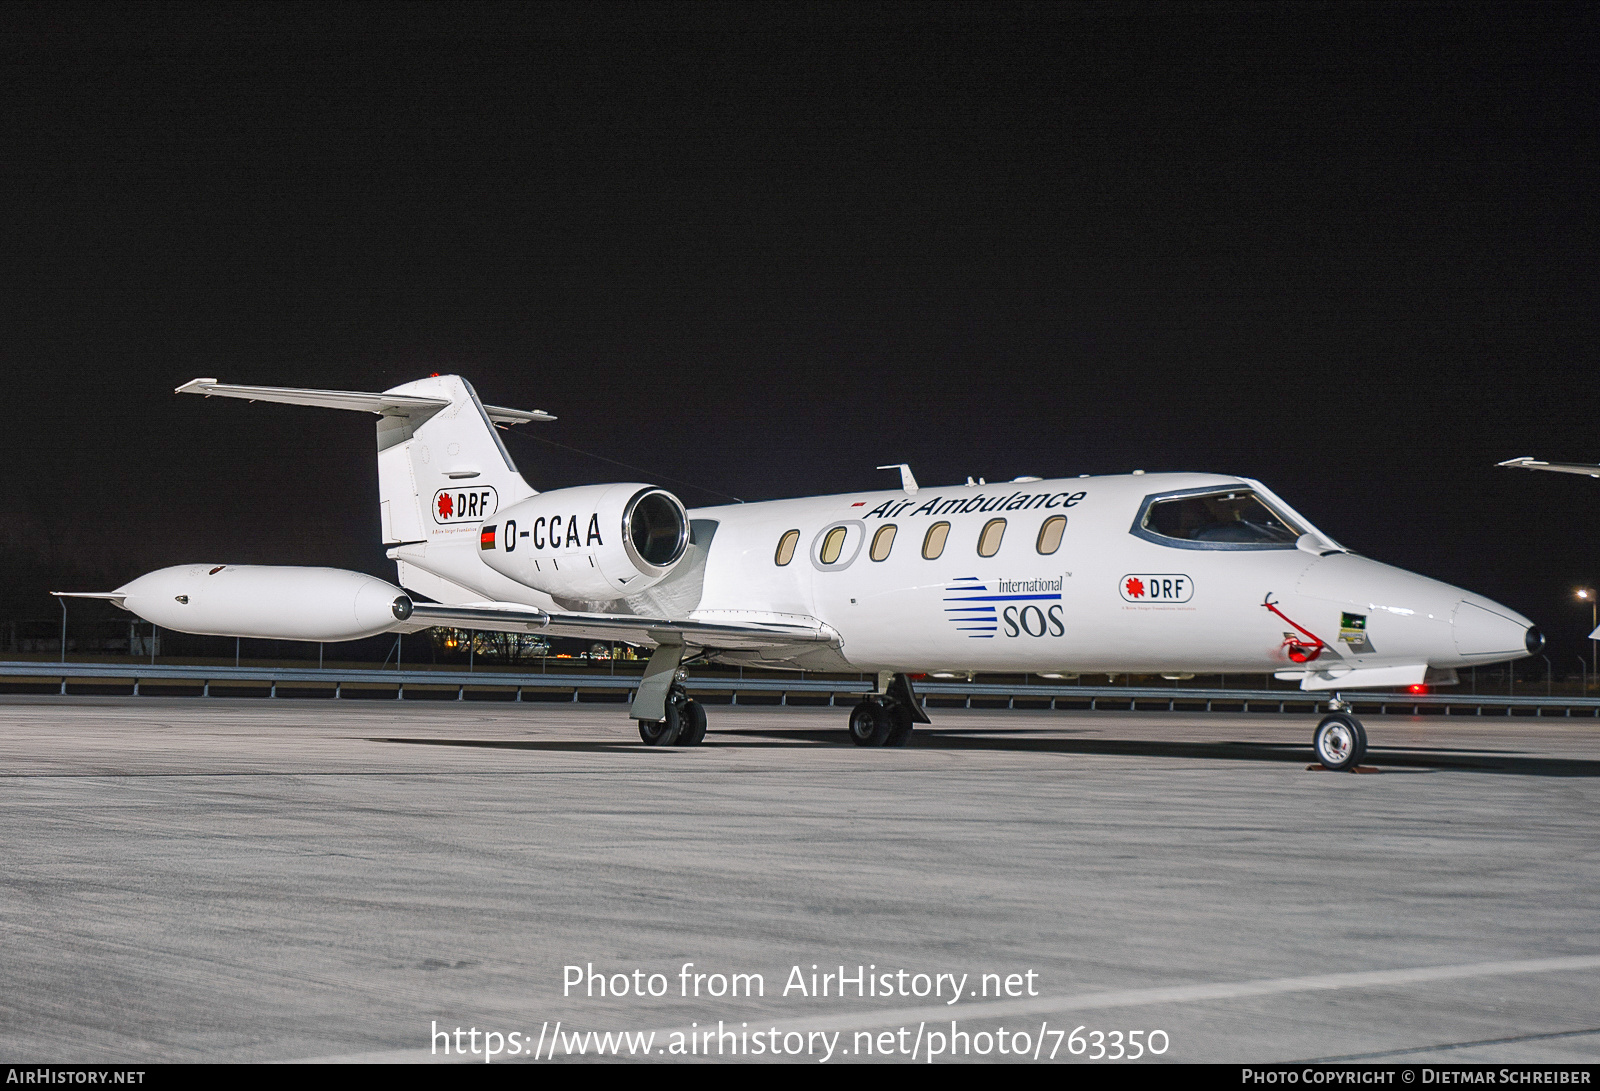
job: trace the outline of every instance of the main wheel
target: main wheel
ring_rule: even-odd
[[[670,746],[676,743],[683,725],[683,718],[677,705],[669,700],[666,705],[666,717],[659,721],[638,720],[641,739],[646,745],[657,746]]]
[[[911,739],[914,724],[911,709],[902,704],[895,704],[887,710],[892,726],[885,743],[889,747],[906,747]]]
[[[884,746],[888,740],[894,725],[891,716],[883,706],[871,701],[861,701],[851,712],[849,723],[849,733],[852,741],[859,746]]]
[[[1364,757],[1367,749],[1367,741],[1363,725],[1353,716],[1346,713],[1335,713],[1327,716],[1319,723],[1314,733],[1313,746],[1316,757],[1328,769],[1338,771],[1351,769],[1358,765]]]
[[[676,745],[685,746],[697,746],[703,741],[707,728],[707,714],[703,705],[696,700],[689,700],[683,703],[681,710],[682,724]]]

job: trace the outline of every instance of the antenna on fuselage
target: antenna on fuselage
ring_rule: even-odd
[[[918,492],[918,485],[908,464],[901,463],[875,467],[880,470],[899,470],[903,490],[908,494],[914,494]]]

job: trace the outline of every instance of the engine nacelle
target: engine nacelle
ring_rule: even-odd
[[[481,527],[480,558],[490,567],[509,578],[560,599],[603,602],[646,588],[665,578],[686,553],[690,531],[688,515],[681,501],[666,491],[639,482],[566,488],[543,493],[500,511],[495,522]]]
[[[403,589],[361,572],[315,567],[206,565],[179,565],[143,575],[118,590],[125,608],[163,628],[203,635],[318,641],[355,640],[383,633],[412,615],[413,603]]]

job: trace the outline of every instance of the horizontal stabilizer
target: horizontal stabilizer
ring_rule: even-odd
[[[212,378],[196,378],[178,387],[175,392],[235,398],[250,401],[264,401],[366,412],[387,416],[411,417],[418,416],[425,418],[449,406],[450,400],[397,394],[224,384]],[[492,421],[503,424],[515,424],[533,421],[553,421],[556,417],[541,410],[520,410],[484,405],[485,411]]]

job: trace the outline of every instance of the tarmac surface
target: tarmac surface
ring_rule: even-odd
[[[845,741],[845,708],[712,708],[706,745],[688,750],[644,748],[620,706],[247,699],[0,697],[0,1062],[134,1063],[166,1060],[441,1059],[436,1029],[480,1049],[500,1034],[501,1061],[565,1053],[575,1032],[657,1031],[646,1055],[660,1061],[720,1020],[749,1054],[756,1031],[788,1061],[832,1064],[956,1048],[955,1060],[1082,1059],[1166,1038],[1161,1060],[1259,1062],[1336,1058],[1412,1062],[1600,1060],[1600,723],[1569,718],[1368,717],[1375,776],[1307,771],[1312,716],[934,710],[907,750],[862,750]],[[563,995],[568,965],[607,975],[607,996]],[[761,974],[764,996],[707,996],[733,974]],[[839,966],[897,994],[838,996]],[[795,966],[810,993],[812,967],[835,976],[825,997],[794,990]],[[620,973],[648,995],[611,996]]]

